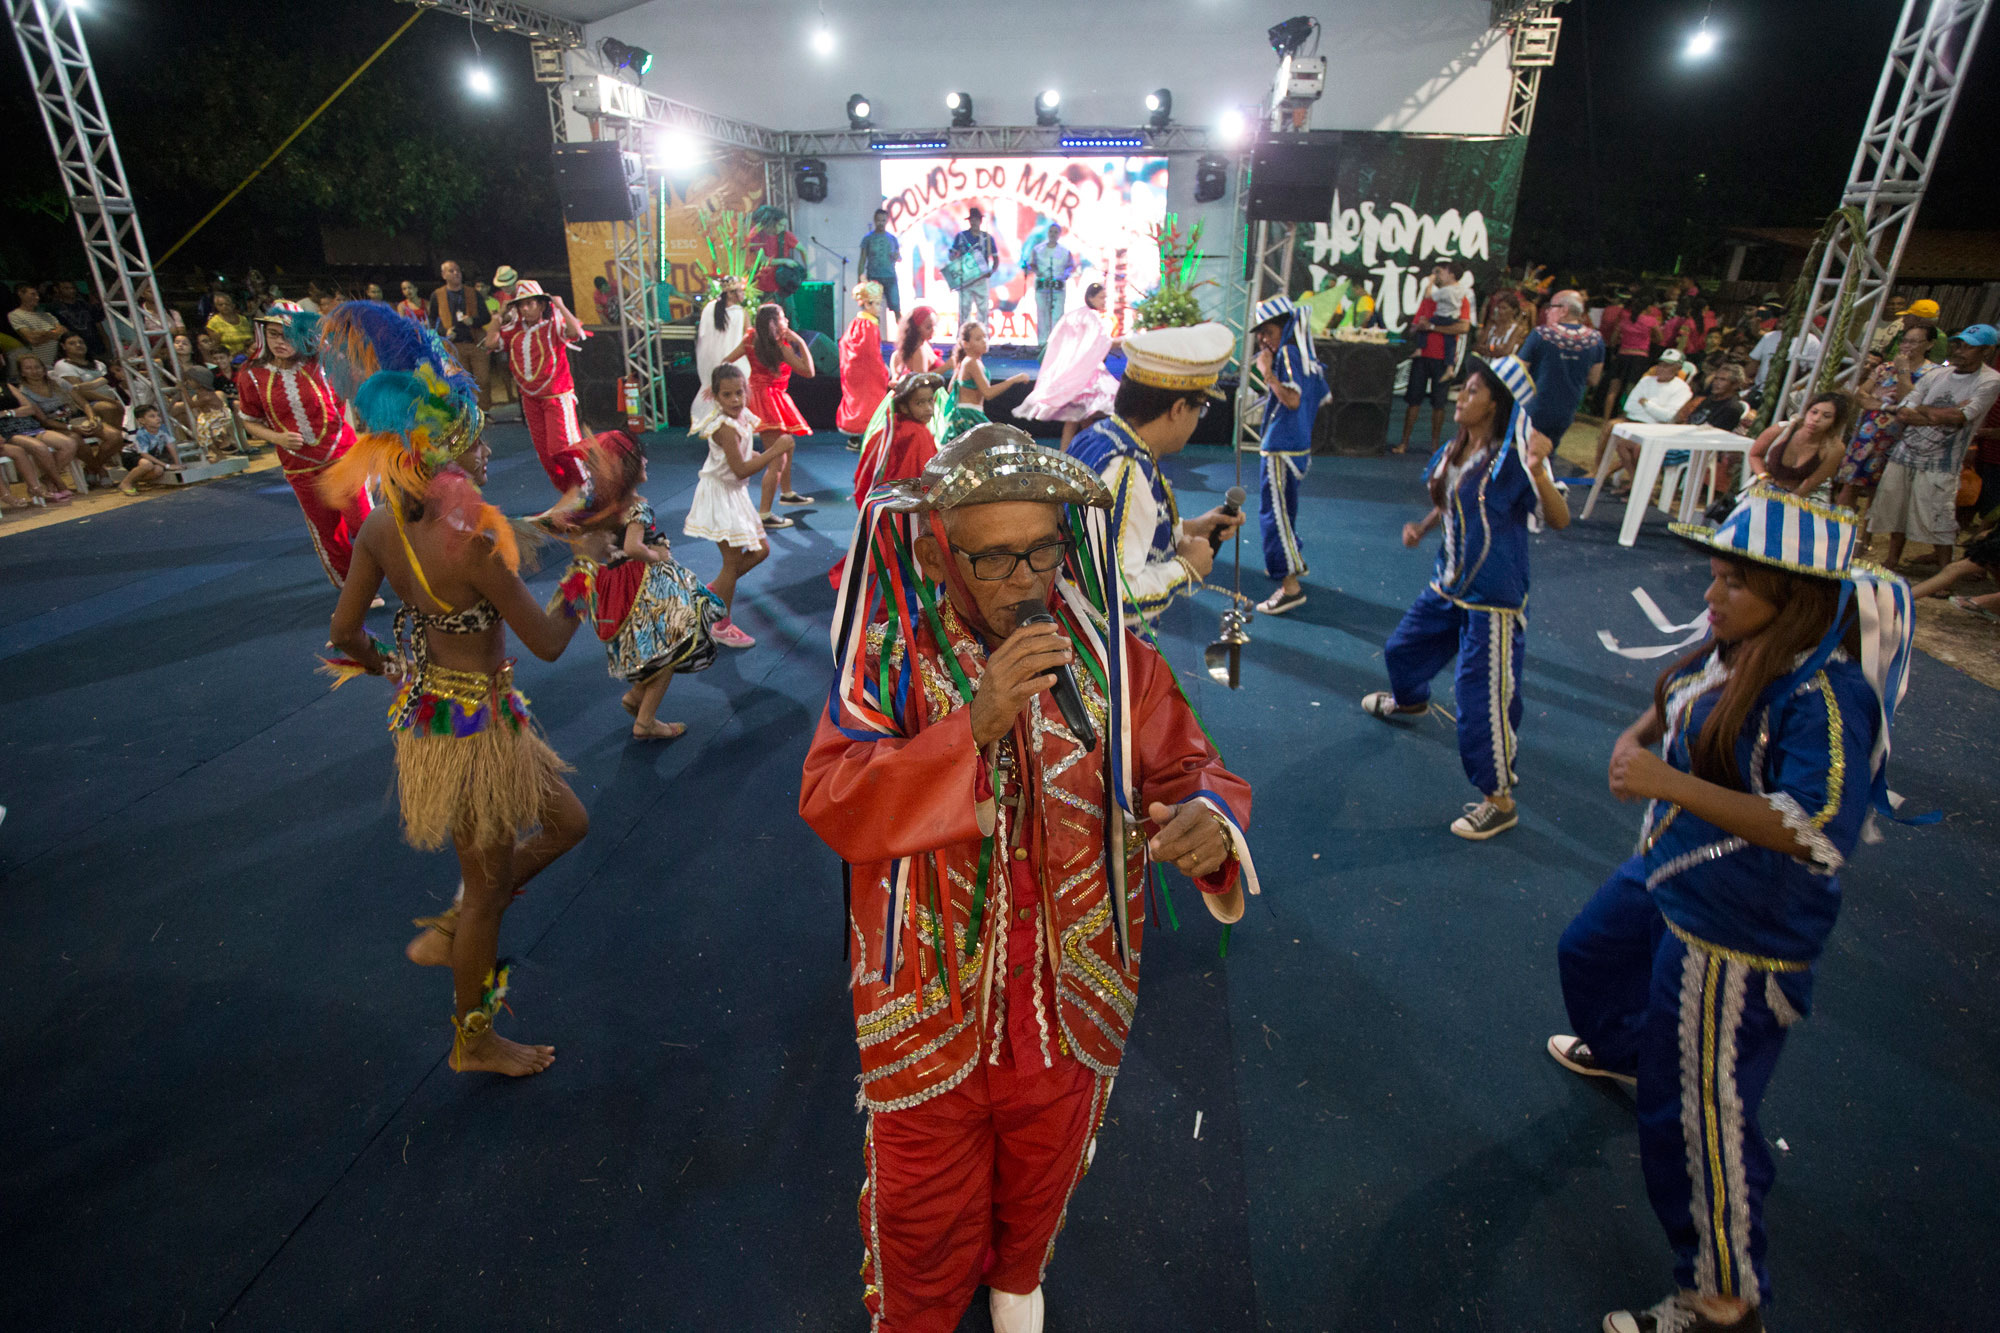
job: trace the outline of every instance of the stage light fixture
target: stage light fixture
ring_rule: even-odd
[[[1171,122],[1173,99],[1170,90],[1161,88],[1147,95],[1145,102],[1150,127],[1156,129],[1166,129]]]
[[[847,100],[846,113],[852,130],[861,130],[870,128],[874,125],[871,118],[872,106],[868,98],[856,92]]]
[[[818,158],[802,158],[794,164],[794,193],[801,202],[816,203],[824,202],[828,191],[827,164]]]
[[[699,140],[687,130],[674,129],[664,132],[656,142],[655,163],[662,171],[675,176],[688,176],[701,165],[706,155]]]
[[[949,146],[949,141],[944,135],[928,134],[886,135],[878,134],[871,136],[869,147],[874,151],[890,153],[917,152],[937,152],[946,150]]]
[[[474,94],[481,97],[492,97],[497,90],[497,84],[491,72],[482,64],[476,64],[469,67],[466,74],[466,83],[469,90]]]
[[[1222,199],[1227,191],[1229,164],[1228,159],[1213,155],[1204,155],[1198,160],[1194,187],[1194,200],[1198,203],[1211,203]]]
[[[1219,146],[1234,147],[1243,141],[1246,129],[1246,119],[1240,110],[1231,109],[1224,112],[1217,123],[1214,137]]]
[[[1267,35],[1273,50],[1281,57],[1297,52],[1318,29],[1318,21],[1308,16],[1299,16],[1287,20],[1269,29]]]
[[[1708,25],[1705,17],[1701,24],[1689,38],[1685,47],[1684,53],[1687,58],[1693,60],[1703,60],[1715,53],[1718,38]]]
[[[945,100],[947,108],[951,113],[951,125],[955,128],[966,128],[974,125],[974,103],[970,94],[962,91],[948,93]]]
[[[607,65],[618,71],[628,71],[635,80],[640,80],[649,72],[653,62],[653,56],[650,51],[630,45],[614,38],[607,37],[600,40],[597,47],[598,52]]]
[[[1128,150],[1147,147],[1147,139],[1139,133],[1111,134],[1074,134],[1066,133],[1059,137],[1058,146],[1065,152],[1075,151],[1096,153],[1115,150]]]
[[[1060,94],[1057,90],[1049,89],[1039,94],[1035,103],[1036,122],[1038,126],[1053,126],[1060,123],[1059,109],[1060,103]]]
[[[823,25],[814,30],[811,42],[814,52],[823,57],[829,56],[833,53],[836,43],[831,29]]]

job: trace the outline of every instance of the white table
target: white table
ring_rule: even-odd
[[[1678,521],[1693,522],[1698,510],[1697,488],[1694,481],[1719,453],[1748,454],[1753,439],[1707,426],[1624,421],[1614,426],[1612,441],[1624,440],[1639,446],[1639,458],[1618,541],[1621,546],[1634,546],[1660,472],[1662,460],[1670,449],[1690,450],[1688,469],[1681,490]],[[1589,519],[1607,477],[1617,465],[1617,449],[1608,443],[1581,517]]]

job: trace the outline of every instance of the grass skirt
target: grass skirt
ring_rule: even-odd
[[[407,725],[392,727],[404,839],[419,850],[439,850],[457,837],[476,847],[510,843],[538,826],[543,808],[569,768],[547,744],[527,711],[527,699],[510,688],[511,672],[480,678],[491,682],[485,706],[466,711],[455,699],[421,694]],[[426,711],[420,706],[426,701],[444,706]],[[449,721],[440,729],[431,719],[441,716]]]

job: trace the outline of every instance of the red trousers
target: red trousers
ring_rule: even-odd
[[[574,455],[582,442],[575,393],[568,392],[545,397],[522,394],[521,401],[524,419],[528,427],[534,448],[552,483],[558,490],[566,492],[581,482],[581,475]]]
[[[281,448],[279,452],[281,462],[307,521],[314,547],[328,576],[336,588],[342,587],[349,571],[354,540],[363,522],[372,510],[366,490],[357,492],[352,503],[344,509],[335,507],[321,496],[317,486],[324,471],[304,456],[292,454]]]
[[[995,1066],[982,1057],[972,1073],[954,1089],[905,1110],[871,1113],[864,1148],[868,1173],[858,1208],[865,1246],[864,1295],[875,1333],[952,1333],[980,1284],[1023,1295],[1039,1285],[1073,1190],[1085,1171],[1085,1151],[1101,1120],[1111,1083],[1066,1055],[1049,1070],[1039,1060]]]

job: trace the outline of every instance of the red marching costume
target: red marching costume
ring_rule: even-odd
[[[865,504],[835,615],[836,687],[804,765],[800,813],[851,868],[852,1000],[862,1068],[860,1103],[869,1113],[859,1219],[865,1245],[864,1299],[877,1333],[950,1333],[979,1285],[1034,1303],[1070,1198],[1086,1170],[1134,1014],[1149,864],[1145,815],[1152,803],[1202,802],[1222,827],[1232,854],[1198,886],[1218,920],[1241,916],[1239,881],[1258,891],[1242,829],[1249,816],[1250,786],[1223,766],[1161,657],[1121,626],[1105,636],[1101,591],[1117,573],[1101,482],[1085,467],[1005,426],[987,425],[960,437],[917,480],[877,491]],[[1051,593],[1051,607],[1077,648],[1075,678],[1099,736],[1088,749],[1067,727],[1051,693],[1031,699],[1008,736],[983,751],[974,742],[970,706],[988,654],[960,608],[975,606],[962,584],[947,598],[895,570],[914,569],[913,536],[944,531],[938,509],[1003,500],[1063,502],[1079,544]],[[947,588],[963,576],[947,565]]]
[[[568,350],[588,336],[576,319],[557,298],[548,296],[534,280],[521,280],[505,304],[494,336],[505,353],[535,450],[554,487],[566,493],[581,482],[578,459],[583,440]],[[544,301],[548,313],[534,323],[526,323],[514,309],[519,302],[532,298]]]
[[[303,443],[295,447],[282,442],[275,445],[284,472],[305,515],[315,549],[333,585],[342,586],[349,570],[354,538],[372,508],[366,491],[357,490],[347,504],[337,507],[320,495],[319,476],[353,446],[356,435],[346,416],[346,405],[329,384],[311,351],[316,344],[316,319],[294,303],[280,302],[258,320],[253,356],[236,375],[239,412],[274,433],[295,433]],[[274,365],[268,357],[265,326],[277,326],[301,357],[287,368]]]

